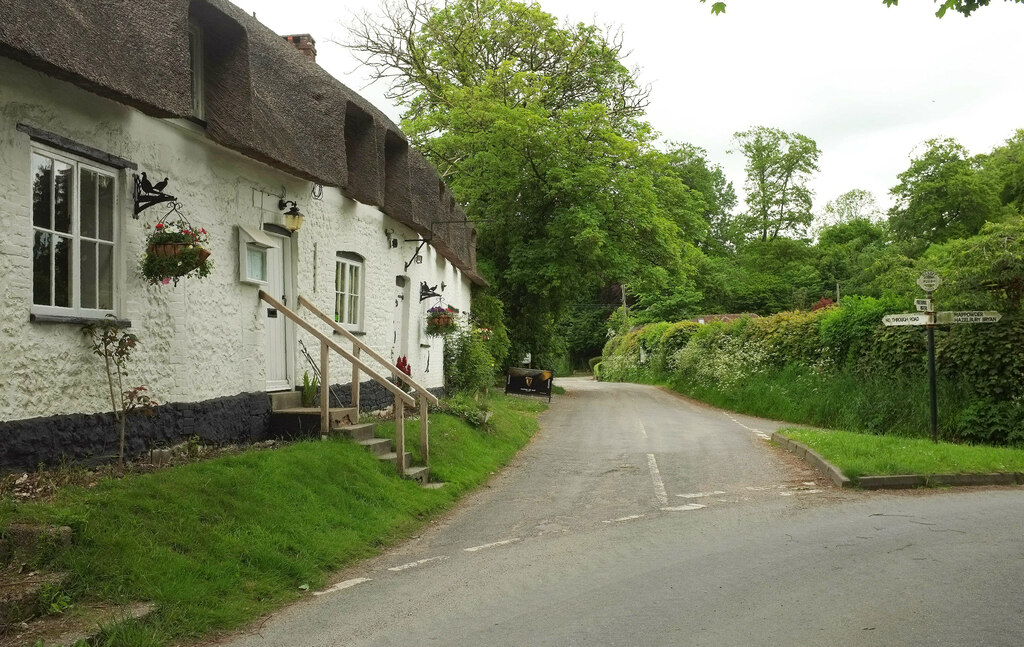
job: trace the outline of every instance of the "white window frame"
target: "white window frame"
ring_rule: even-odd
[[[351,253],[339,252],[336,259],[334,289],[335,297],[335,321],[348,330],[362,330],[363,316],[365,308],[365,261],[356,259],[357,255]],[[349,283],[352,268],[357,269],[355,291]],[[355,312],[350,312],[353,295],[355,299]]]
[[[192,117],[202,121],[206,121],[205,102],[204,54],[203,35],[201,27],[194,22],[190,22],[188,28],[192,102]]]
[[[122,172],[117,169],[98,164],[86,158],[33,142],[31,149],[29,173],[29,221],[31,225],[31,240],[34,247],[36,231],[40,231],[71,238],[71,303],[69,307],[35,303],[35,277],[33,260],[31,301],[30,314],[35,315],[66,316],[89,318],[101,318],[107,315],[117,315],[120,301],[120,258],[121,184]],[[112,241],[101,242],[112,247],[110,274],[112,283],[111,309],[87,308],[82,306],[81,257],[81,177],[83,169],[113,179]],[[53,229],[37,227],[34,220],[33,174],[34,166],[31,161],[35,154],[70,165],[74,169],[69,204],[72,231],[55,233]],[[55,255],[51,253],[50,281],[55,279]],[[98,236],[85,240],[102,241]],[[51,189],[51,205],[54,197]]]

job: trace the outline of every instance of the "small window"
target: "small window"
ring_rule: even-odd
[[[204,89],[205,85],[203,69],[204,61],[204,54],[202,30],[196,23],[190,23],[188,32],[189,44],[192,100],[192,116],[197,119],[205,121],[206,117],[205,110]]]
[[[117,220],[117,176],[114,170],[100,167],[82,158],[34,146],[31,154],[33,246],[33,313],[78,316],[102,316],[115,313],[115,267]]]
[[[263,286],[269,283],[268,265],[268,249],[278,246],[274,239],[261,231],[239,225],[239,278],[240,282]]]
[[[363,262],[353,254],[339,253],[339,257],[336,262],[335,289],[335,320],[347,328],[354,329],[359,329],[361,321],[363,297]]]

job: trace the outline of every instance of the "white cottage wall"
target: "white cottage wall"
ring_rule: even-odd
[[[30,138],[15,128],[22,123],[129,160],[155,180],[170,177],[167,192],[177,196],[191,224],[209,230],[214,272],[205,280],[185,279],[178,285],[148,286],[137,274],[147,229],[168,211],[165,205],[153,206],[135,220],[131,216],[131,170],[119,172],[117,270],[118,316],[129,320],[141,343],[129,370],[128,384],[146,384],[159,402],[192,402],[265,390],[265,305],[257,300],[258,287],[238,282],[238,224],[253,227],[282,222],[275,193],[296,201],[307,219],[292,238],[296,293],[305,295],[330,315],[334,311],[334,263],[338,251],[354,252],[365,258],[363,341],[385,355],[389,354],[395,276],[406,274],[410,282],[409,352],[415,378],[429,387],[442,386],[440,341],[421,339],[423,313],[431,301],[418,302],[420,280],[432,285],[446,282],[445,301],[466,312],[469,308],[470,284],[452,264],[426,246],[423,263],[403,268],[416,246],[409,241],[390,249],[383,230],[392,228],[399,239],[416,238],[412,231],[388,218],[379,209],[352,201],[335,188],[324,188],[321,200],[311,198],[311,184],[212,143],[198,125],[186,121],[157,119],[0,57],[0,263],[0,352],[6,367],[0,374],[0,422],[54,415],[110,411],[102,360],[90,354],[78,324],[30,322],[32,283],[32,246]],[[334,355],[331,382],[347,383],[351,368]],[[305,362],[297,352],[292,374],[300,384]],[[302,337],[315,357],[319,346],[293,332],[292,341]]]

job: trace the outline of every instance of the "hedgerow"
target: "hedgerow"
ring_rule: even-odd
[[[820,408],[843,409],[847,426],[855,415],[861,428],[873,431],[926,432],[927,416],[908,416],[911,398],[916,412],[922,397],[921,385],[927,380],[925,333],[918,327],[884,327],[881,322],[883,315],[906,310],[903,298],[848,297],[841,304],[810,312],[784,312],[768,317],[743,317],[731,322],[702,325],[690,321],[649,324],[611,338],[604,349],[601,376],[604,380],[670,383],[683,392],[708,396],[746,393],[746,399],[758,399],[762,416],[783,411],[811,424],[836,421],[836,416]],[[940,431],[947,439],[995,444],[1024,444],[1024,322],[1012,317],[993,325],[965,325],[944,327],[936,331],[937,363],[942,390],[950,401],[943,402]],[[774,392],[770,398],[758,392],[758,385]],[[797,379],[779,380],[780,375],[801,376]],[[920,420],[918,429],[905,429]]]

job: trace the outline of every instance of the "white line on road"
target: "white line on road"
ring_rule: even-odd
[[[648,434],[646,429],[642,421],[638,419],[637,421],[639,425],[641,435],[642,435],[644,439],[648,439]]]
[[[643,518],[647,515],[641,514],[632,515],[610,520],[604,520],[603,523],[609,524],[634,520]]]
[[[448,556],[442,556],[444,555],[422,559],[417,561],[404,564],[394,567],[389,567],[389,571],[397,572],[420,566],[430,562],[448,559]]]
[[[686,505],[671,507],[662,507],[661,510],[666,511],[688,511],[700,509],[707,507],[702,504],[691,503]]]
[[[660,504],[664,505],[668,503],[668,496],[658,468],[654,454],[648,454],[648,463],[655,491],[656,496]]]
[[[499,546],[506,545],[516,542],[520,540],[520,538],[513,538],[509,539],[468,548],[465,548],[464,551],[469,552],[475,552],[481,550]]]
[[[726,491],[714,490],[716,491],[693,493],[681,494],[677,494],[676,496],[689,499],[694,498],[699,498],[711,496],[716,495],[726,494]]]
[[[355,578],[338,583],[329,588],[322,591],[317,591],[312,594],[315,596],[319,596],[335,592],[352,587],[365,582],[371,581],[370,578]]]

